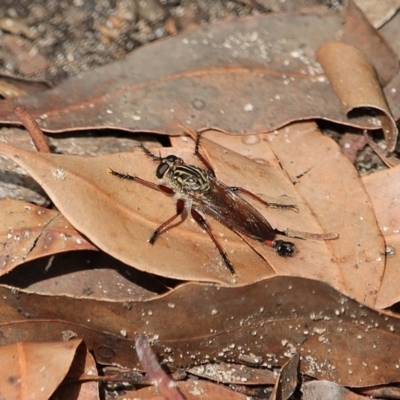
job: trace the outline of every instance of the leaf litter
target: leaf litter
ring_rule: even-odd
[[[290,141],[293,141],[293,147],[294,151],[297,151],[299,158],[299,162],[301,159],[301,151],[299,154],[298,150],[301,149],[295,139],[297,134],[301,138],[303,143],[302,147],[305,147],[305,157],[304,155],[305,161],[309,162],[306,156],[306,153],[309,151],[305,145],[307,142],[307,135],[311,135],[310,143],[314,144],[319,142],[317,141],[322,139],[321,148],[327,148],[326,138],[315,134],[318,133],[312,125],[313,124],[305,124],[296,131],[294,131],[290,136],[291,140],[288,142],[288,137],[289,132],[287,129],[280,132],[280,134],[272,136],[273,147],[269,151],[270,155],[272,156],[271,161],[265,160],[268,164],[280,164],[283,166],[285,172],[290,178],[289,182],[296,182],[296,191],[301,187],[301,180],[306,176],[311,175],[309,165],[305,164],[299,163],[300,170],[306,170],[308,174],[302,174],[290,169],[290,163],[286,166],[284,161],[284,157],[281,159],[279,159],[279,163],[274,158],[276,154],[282,153],[286,152],[290,158],[291,156],[290,151],[288,151],[286,147]],[[68,163],[68,169],[62,161],[60,164],[60,159],[68,159],[70,156],[63,156],[47,154],[40,154],[27,152],[16,149],[12,149],[6,147],[10,153],[14,157],[16,161],[26,163],[24,166],[30,164],[32,169],[33,170],[38,169],[42,169],[40,173],[36,172],[37,176],[40,176],[44,183],[49,185],[50,190],[55,190],[52,189],[52,185],[64,184],[66,179],[57,179],[52,172],[52,168],[49,168],[49,165],[57,165],[59,169],[61,164],[63,169],[69,178],[70,174],[70,170],[73,165],[74,171],[88,171],[89,163],[82,166],[76,157],[72,157],[72,160]],[[264,164],[258,164],[253,162],[250,175],[248,177],[244,172],[244,175],[240,177],[239,170],[234,166],[240,165],[243,167],[245,159],[240,159],[240,156],[227,149],[215,145],[205,140],[204,145],[206,153],[215,164],[215,168],[218,175],[224,176],[225,173],[228,176],[233,176],[232,172],[229,171],[229,168],[235,168],[235,173],[236,180],[232,183],[235,185],[241,185],[239,177],[244,181],[247,182],[251,181],[251,177],[255,175],[261,177],[262,177],[261,171],[263,170],[262,165]],[[287,200],[290,204],[294,198],[298,199],[298,194],[290,189],[290,184],[286,183],[285,184],[286,180],[282,180],[282,172],[279,172],[279,169],[272,174],[271,165],[269,165],[268,171],[269,170],[268,174],[263,178],[270,183],[273,188],[273,191],[270,196],[280,198],[285,198],[285,203]],[[96,182],[91,185],[95,188],[98,184],[97,181],[99,176],[98,171],[103,170],[104,176],[100,179],[108,178],[106,171],[105,165],[111,165],[109,164],[111,161],[113,156],[106,156],[106,163],[101,167],[95,165],[93,168],[94,173],[94,178],[91,178],[91,182]],[[325,367],[329,369],[331,366],[331,364],[324,364],[324,368],[317,364],[314,365],[315,359],[309,356],[308,361],[312,365],[313,365],[311,369],[306,371],[309,374],[316,374],[318,377],[318,373],[314,371],[319,369],[323,371],[322,374],[326,373]],[[279,215],[272,216],[272,220],[273,222],[275,217],[277,222],[283,218],[283,223],[286,223],[285,218],[293,224],[293,217],[288,216],[283,213],[283,217]],[[323,151],[319,151],[314,147],[317,153],[323,155],[324,162],[327,163],[327,168],[329,171],[329,161],[328,163],[326,155]],[[123,159],[122,165],[136,165],[140,162],[129,162],[128,159]],[[280,345],[283,347],[289,346],[288,351],[291,352],[294,347],[291,347],[293,342],[289,341],[283,346],[281,342]],[[102,347],[103,351],[97,352],[97,359],[104,362],[104,358],[100,355],[104,353],[104,349]],[[267,134],[262,141],[265,147],[268,142],[272,142],[268,138]],[[334,153],[333,159],[335,162],[337,168],[338,165],[338,153]],[[285,144],[279,145],[278,141],[279,136],[282,136]],[[260,188],[256,186],[250,188],[256,193],[259,193]],[[175,308],[176,304],[172,302],[168,302],[168,308]],[[355,178],[350,175],[350,180],[353,188],[355,183]],[[94,208],[89,206],[89,208],[85,206],[81,207],[77,207],[87,211]],[[227,347],[220,343],[218,343],[217,348],[224,348],[229,349],[229,346]],[[281,338],[285,335],[281,332],[275,335]],[[295,227],[297,228],[306,229],[299,221],[300,225]],[[323,181],[327,183],[329,187],[333,184],[325,179]],[[99,328],[100,330],[105,329],[110,330],[110,326],[106,327]],[[358,188],[358,198],[363,191]],[[123,330],[126,331],[128,336],[132,335],[129,331],[124,328]],[[165,156],[170,149],[164,149],[164,154]],[[95,158],[91,158],[93,159],[89,159],[92,165]],[[321,328],[321,331],[317,327],[317,331],[322,332],[325,328]],[[314,165],[318,163],[316,158],[313,162]],[[249,168],[243,168],[243,171],[249,171]],[[129,195],[129,202],[132,202],[132,197]],[[89,190],[86,190],[87,195],[86,200],[89,195]],[[310,229],[309,220],[307,222],[308,229]],[[218,301],[215,301],[214,304],[222,304]],[[57,162],[52,161],[54,155]],[[330,379],[334,379],[332,375],[328,375]],[[329,196],[325,195],[324,194],[323,198],[329,198]],[[322,201],[317,197],[316,202]],[[346,331],[349,332],[350,328],[346,327]],[[85,184],[89,180],[83,179]],[[232,359],[228,357],[227,361],[232,361]],[[259,182],[258,179],[254,181],[254,178],[252,182]],[[254,348],[251,352],[257,353]],[[57,313],[57,317],[59,318],[61,314]],[[299,213],[301,218],[303,215],[303,213]],[[180,354],[180,358],[182,358],[184,354]],[[174,307],[169,307],[170,304],[175,306]],[[208,343],[207,348],[209,348],[210,343]],[[85,334],[83,335],[86,337],[89,335]],[[115,351],[112,351],[111,354],[114,354]],[[154,165],[153,170],[151,173],[154,173]],[[46,176],[45,170],[48,171]],[[66,319],[70,320],[71,316]],[[333,146],[333,142],[329,145]],[[121,157],[120,153],[117,157]],[[40,163],[44,163],[41,167]],[[304,193],[302,197],[306,197]],[[115,220],[115,212],[114,214],[114,222]],[[226,320],[225,316],[222,320]],[[33,158],[33,161],[28,159]],[[300,209],[303,206],[299,205]],[[88,160],[82,159],[86,162]],[[319,221],[322,220],[320,216]],[[29,311],[28,313],[30,316],[31,314]],[[105,354],[109,353],[107,350]],[[289,201],[287,198],[284,197],[289,197]],[[110,358],[113,359],[114,355]],[[48,164],[49,162],[54,164]],[[345,161],[343,165],[346,165]],[[82,179],[78,180],[82,182]],[[254,243],[252,247],[255,247]],[[217,313],[219,315],[219,309]],[[252,331],[256,333],[256,330]],[[51,183],[47,183],[46,180],[49,182]],[[231,141],[234,143],[236,141]],[[161,210],[164,212],[166,210]],[[350,217],[352,214],[350,212]],[[313,228],[315,226],[310,226]],[[174,229],[179,229],[175,227]],[[80,323],[84,322],[82,320]],[[198,357],[196,355],[195,359]],[[239,356],[236,357],[239,359]],[[282,212],[278,213],[282,214]],[[311,314],[316,315],[312,313],[312,311]],[[304,338],[300,341],[304,340]],[[188,153],[185,154],[189,155]],[[87,219],[87,212],[86,217]]]
[[[115,364],[130,368],[141,368],[134,344],[137,336],[144,333],[162,364],[183,368],[208,362],[226,362],[241,363],[245,356],[255,356],[261,360],[256,367],[275,368],[283,365],[297,352],[301,358],[300,373],[320,379],[329,380],[345,386],[358,387],[387,384],[397,380],[400,361],[397,353],[392,351],[399,339],[400,323],[397,318],[385,315],[361,305],[321,282],[297,277],[275,277],[249,285],[235,288],[213,286],[195,283],[184,284],[164,295],[145,301],[120,302],[99,301],[92,299],[73,299],[62,296],[46,296],[27,294],[22,291],[12,293],[8,287],[0,287],[0,294],[3,299],[0,345],[24,341],[59,341],[63,333],[69,331],[82,338],[99,363],[108,365]]]
[[[342,107],[342,99],[335,94],[315,57],[316,50],[333,39],[344,41],[365,52],[384,82],[388,82],[398,71],[397,56],[390,47],[362,16],[360,10],[349,1],[344,8],[344,15],[321,7],[313,10],[255,16],[216,23],[189,30],[177,36],[145,46],[122,60],[69,79],[50,91],[2,102],[0,120],[5,123],[18,123],[13,112],[16,104],[30,105],[32,113],[44,130],[52,132],[83,129],[112,127],[137,132],[157,132],[163,134],[177,134],[176,125],[183,123],[197,130],[206,126],[217,126],[231,132],[255,133],[275,129],[292,121],[319,118],[364,128],[379,129],[380,124],[369,110],[374,104],[357,115],[346,116],[347,110]],[[393,150],[397,131],[393,119],[389,114],[391,132],[386,135],[390,139],[389,146]],[[359,93],[360,86],[351,85],[349,92]],[[154,63],[154,54],[169,63]],[[346,65],[344,70],[355,69],[353,65]],[[362,108],[366,105],[361,101],[356,107]],[[265,93],[276,94],[267,98]]]

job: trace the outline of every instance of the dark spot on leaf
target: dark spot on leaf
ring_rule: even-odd
[[[204,100],[200,99],[194,99],[191,104],[197,110],[201,110],[205,108],[206,106],[206,104]]]
[[[18,386],[20,384],[20,380],[16,377],[14,376],[10,376],[9,378],[8,376],[8,381],[11,385],[16,386]]]
[[[112,348],[105,346],[99,346],[96,351],[97,355],[103,359],[107,360],[111,359],[115,357],[116,353]]]

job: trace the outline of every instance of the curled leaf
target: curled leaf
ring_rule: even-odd
[[[358,113],[371,114],[371,109],[376,111],[376,126],[382,128],[388,145],[388,150],[392,151],[396,145],[398,133],[396,123],[392,115],[384,93],[380,85],[377,73],[373,66],[364,53],[351,45],[341,42],[332,42],[323,45],[317,52],[317,57],[323,68],[331,84],[351,120],[352,112],[358,111]]]

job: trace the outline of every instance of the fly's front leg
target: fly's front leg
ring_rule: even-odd
[[[229,190],[233,192],[238,192],[243,193],[254,199],[258,201],[262,204],[268,207],[273,208],[285,210],[289,210],[297,212],[299,211],[297,206],[295,205],[286,205],[277,203],[273,203],[267,202],[262,199],[258,196],[251,192],[243,188],[234,186],[235,187],[228,187]]]
[[[191,208],[191,214],[193,218],[208,234],[214,243],[218,250],[221,256],[222,257],[227,268],[235,278],[237,276],[231,263],[228,258],[226,253],[223,249],[221,245],[218,241],[215,236],[212,232],[206,221],[202,215],[196,210],[193,208]]]
[[[125,173],[121,173],[111,169],[107,169],[109,173],[121,179],[131,180],[139,183],[150,188],[160,191],[168,195],[173,195],[175,192],[170,188],[166,186],[161,184],[157,184]],[[164,228],[179,216],[183,212],[184,208],[184,201],[180,199],[177,203],[177,210],[176,214],[159,226],[154,232],[150,238],[149,241],[150,244],[154,244],[155,240],[162,229]]]
[[[175,192],[170,188],[164,185],[160,184],[156,184],[154,183],[129,174],[123,173],[118,172],[109,168],[108,173],[121,179],[124,179],[134,181],[139,183],[150,188],[160,191],[168,195],[173,195]]]

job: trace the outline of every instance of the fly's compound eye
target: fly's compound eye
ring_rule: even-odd
[[[158,179],[159,179],[163,178],[167,171],[170,169],[170,165],[166,162],[161,162],[163,163],[160,163],[156,171],[156,175]]]
[[[176,164],[183,164],[183,160],[174,155],[168,155],[168,156],[164,158],[162,162],[159,165],[156,171],[156,175],[159,179],[163,178],[168,171],[172,168],[174,168]]]

